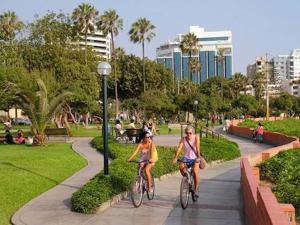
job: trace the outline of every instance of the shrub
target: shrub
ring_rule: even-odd
[[[135,145],[126,145],[117,143],[113,140],[109,140],[109,156],[112,160],[109,167],[110,176],[107,177],[101,172],[92,179],[84,186],[79,190],[73,194],[71,201],[73,211],[84,213],[93,213],[97,207],[114,196],[129,189],[131,183],[136,174],[137,165],[132,163],[127,163],[127,160],[134,149]],[[202,150],[208,162],[216,160],[229,160],[241,155],[236,144],[223,139],[202,139],[201,146]],[[153,177],[158,177],[178,170],[178,166],[171,163],[175,153],[175,148],[165,147],[157,147],[159,158],[152,172]],[[100,138],[96,138],[92,141],[92,145],[100,151],[103,152],[102,144]]]
[[[296,214],[299,221],[300,217],[300,149],[294,149],[290,150],[281,152],[277,155],[259,165],[261,173],[261,179],[271,181],[274,185],[272,190],[275,194],[280,202],[293,204],[296,209]]]

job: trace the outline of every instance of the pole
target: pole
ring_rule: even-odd
[[[269,118],[269,79],[268,66],[268,62],[267,53],[266,55],[266,119],[268,122]]]
[[[109,175],[108,166],[108,129],[107,112],[107,79],[105,75],[101,77],[103,77],[103,115],[103,139],[104,157],[104,175]]]

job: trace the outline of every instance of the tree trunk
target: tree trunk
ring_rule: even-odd
[[[145,78],[145,66],[144,51],[144,40],[142,43],[142,52],[143,66],[143,88],[145,93],[146,89],[146,86],[145,81],[146,83]]]
[[[87,66],[87,30],[85,33],[85,63]]]
[[[116,59],[114,43],[114,39],[113,32],[111,32],[111,40],[112,52],[114,67],[114,71],[115,85],[114,83],[115,87],[115,108],[116,118],[118,117],[119,109],[118,92],[117,79],[116,64],[117,66],[116,62]]]
[[[87,127],[89,124],[89,116],[90,118],[89,113],[88,111],[85,116],[85,123]]]

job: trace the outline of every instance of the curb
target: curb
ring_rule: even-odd
[[[95,214],[99,214],[103,212],[119,202],[130,195],[130,193],[129,191],[125,191],[115,196],[111,199],[107,201],[102,203],[95,211]],[[174,176],[179,175],[179,171],[177,171],[175,172],[169,173],[161,176],[157,178],[154,178],[155,182],[159,182],[167,179]]]

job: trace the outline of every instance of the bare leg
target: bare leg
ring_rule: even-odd
[[[195,186],[194,185],[195,190],[194,188],[195,191],[198,190],[200,178],[199,177],[199,163],[197,162],[195,162],[193,167],[194,177],[194,182],[195,180],[194,184]]]
[[[152,180],[151,171],[154,165],[154,163],[148,163],[145,168],[145,172],[147,180],[148,186],[148,188],[152,187]]]
[[[180,173],[181,171],[182,176],[184,176],[186,172],[186,167],[185,163],[181,162],[180,161],[179,167]]]

